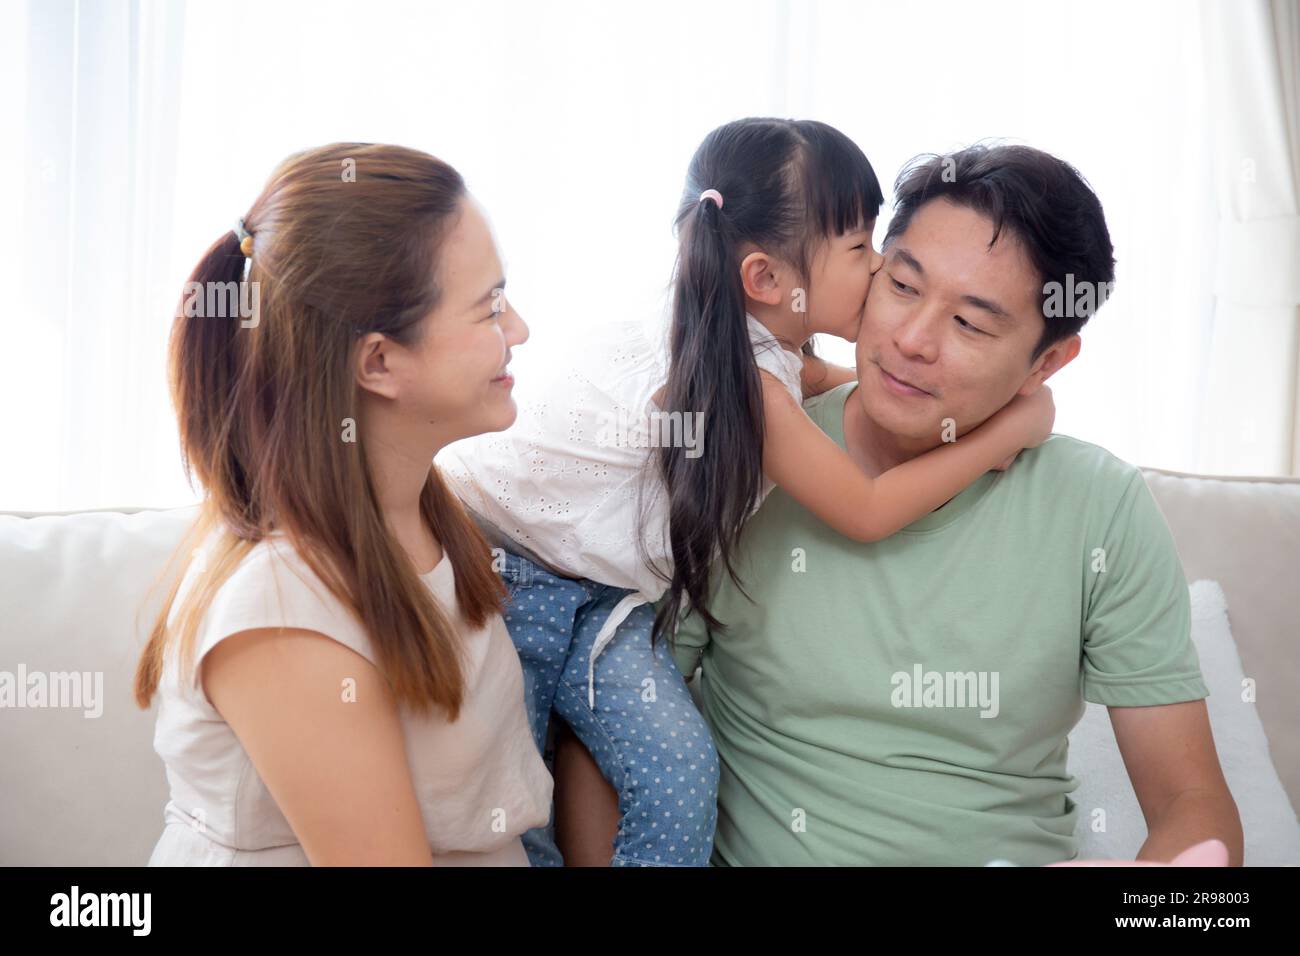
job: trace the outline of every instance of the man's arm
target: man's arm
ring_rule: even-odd
[[[1137,856],[1137,860],[1167,862],[1184,850],[1207,839],[1218,838],[1229,848],[1229,865],[1243,865],[1243,834],[1238,810],[1225,781],[1216,752],[1204,699],[1154,706],[1108,708],[1116,740],[1148,827],[1148,836]]]

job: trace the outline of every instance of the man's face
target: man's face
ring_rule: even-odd
[[[916,443],[939,444],[947,417],[954,420],[958,435],[980,424],[1020,392],[1028,394],[1067,359],[1068,342],[1057,343],[1031,363],[1031,355],[1043,332],[1041,279],[1020,244],[1005,231],[990,249],[993,223],[982,214],[940,198],[918,209],[905,231],[886,248],[884,266],[875,277],[868,296],[856,349],[861,401],[868,417],[886,432]]]

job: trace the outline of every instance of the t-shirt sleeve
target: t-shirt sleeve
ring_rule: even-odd
[[[264,542],[247,556],[218,589],[199,626],[191,666],[186,675],[187,685],[201,693],[200,664],[207,653],[225,638],[247,630],[270,628],[302,629],[317,632],[348,647],[373,663],[373,654],[368,637],[360,622],[297,555]]]
[[[1135,468],[1100,541],[1087,549],[1083,564],[1087,599],[1082,638],[1082,689],[1085,700],[1109,706],[1127,707],[1159,705],[1201,699],[1208,696],[1190,634],[1190,602],[1188,588],[1170,531],[1140,473]]]

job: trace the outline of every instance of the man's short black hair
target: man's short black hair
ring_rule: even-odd
[[[993,245],[1004,227],[1021,243],[1042,280],[1045,330],[1032,355],[1035,359],[1052,344],[1078,332],[1109,294],[1115,282],[1113,248],[1099,199],[1075,168],[1048,153],[1027,146],[976,144],[947,155],[928,154],[914,158],[904,167],[895,184],[895,211],[884,239],[885,247],[904,232],[919,208],[940,197],[983,214],[993,222]]]

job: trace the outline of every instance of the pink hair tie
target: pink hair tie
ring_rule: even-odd
[[[702,191],[699,197],[699,201],[701,202],[707,199],[712,199],[720,210],[723,206],[723,196],[715,189],[710,188]]]

